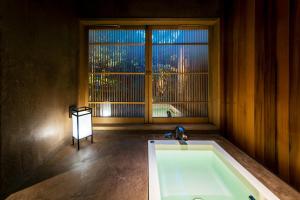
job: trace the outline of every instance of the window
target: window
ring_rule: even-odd
[[[102,25],[100,26],[88,26],[87,33],[88,37],[86,62],[88,62],[86,82],[88,86],[87,97],[83,104],[93,107],[94,122],[114,123],[129,122],[137,123],[176,122],[209,122],[210,113],[216,113],[215,104],[217,97],[212,95],[218,93],[212,88],[219,88],[210,82],[215,75],[211,75],[211,71],[216,71],[217,61],[214,57],[215,53],[212,53],[216,43],[212,43],[212,30],[210,26],[196,25],[192,26],[164,25],[140,25],[136,26],[128,25],[121,26]]]
[[[152,31],[152,59],[153,89],[152,100],[153,104],[152,111],[152,117],[208,117],[208,34],[208,30],[206,29],[187,30],[173,29],[160,29]]]
[[[145,30],[140,29],[128,30],[94,29],[90,29],[89,32],[89,87],[89,104],[93,109],[93,117],[144,117],[145,105]]]

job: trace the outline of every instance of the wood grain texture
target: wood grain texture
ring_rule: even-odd
[[[274,1],[265,0],[261,1],[256,1],[255,10],[255,28],[256,32],[255,39],[255,132],[256,136],[255,141],[256,146],[255,157],[273,171],[276,171],[276,108],[275,104],[276,92],[276,52],[275,31],[274,16]]]
[[[289,1],[281,0],[276,0],[276,40],[277,46],[276,50],[277,64],[277,95],[276,99],[277,109],[277,135],[278,169],[278,173],[281,178],[287,182],[289,181],[289,66],[289,13]]]
[[[220,53],[220,22],[219,21],[214,24],[215,25],[210,27],[209,45],[210,49],[209,56],[209,91],[208,114],[209,122],[215,125],[219,128],[220,128],[221,124],[221,115],[220,111],[221,101],[221,80]]]
[[[224,51],[224,57],[225,101],[225,124],[227,136],[241,148],[247,151],[252,156],[254,156],[254,77],[254,35],[254,2],[252,1],[240,2],[242,1],[237,1],[231,4],[232,6],[228,12],[229,16],[225,20],[225,28]]]
[[[224,101],[222,110],[225,116],[223,129],[227,138],[268,168],[295,187],[300,190],[300,95],[300,32],[299,28],[300,20],[300,12],[299,1],[295,0],[291,1],[279,0],[274,1],[268,0],[245,1],[235,0],[227,0],[225,6],[224,19],[224,40],[223,45],[224,61]]]
[[[81,24],[80,23],[79,31],[80,43],[79,41],[80,49],[79,59],[78,76],[78,93],[77,106],[81,107],[82,106],[87,106],[88,98],[88,90],[85,88],[88,88],[88,68],[86,63],[88,63],[87,58],[87,40],[88,42],[87,33],[87,28]]]
[[[290,99],[289,125],[290,127],[290,176],[291,184],[300,190],[300,129],[300,25],[299,27],[300,21],[300,2],[297,0],[292,0],[290,6],[291,10],[291,14],[290,47]]]

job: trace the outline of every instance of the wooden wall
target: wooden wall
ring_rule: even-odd
[[[220,17],[222,10],[222,0],[156,0],[126,0],[122,1],[116,0],[112,0],[108,1],[104,0],[76,0],[77,5],[78,15],[81,19],[86,18],[92,19],[107,18],[209,18]]]
[[[289,20],[290,6],[286,1],[277,1],[276,14],[277,23],[276,26],[276,42],[277,46],[276,50],[277,66],[277,118],[276,126],[277,134],[277,149],[278,173],[285,181],[289,182],[289,118],[289,85],[290,87],[289,78],[290,77],[289,70],[289,57],[290,53],[289,42],[290,24]]]
[[[223,120],[225,121],[223,128],[226,137],[257,160],[300,191],[300,75],[299,40],[300,32],[299,28],[300,20],[300,3],[296,0],[242,0],[229,0],[224,2],[224,16],[223,20],[224,28],[223,44],[224,82]]]
[[[272,0],[255,1],[255,67],[255,74],[254,85],[255,89],[254,94],[254,121],[255,143],[255,157],[262,163],[274,171],[276,171],[276,110],[276,100],[275,102],[276,94],[276,59],[275,14],[274,8],[275,6]]]
[[[249,0],[245,2],[239,1],[226,4],[224,21],[225,25],[225,33],[223,41],[224,51],[224,71],[225,109],[224,114],[227,137],[234,142],[237,146],[241,147],[252,156],[254,156],[255,151],[254,134],[254,80],[255,78],[254,73],[255,67],[254,63],[255,59],[254,48],[254,2]]]
[[[293,0],[290,5],[291,9],[291,13],[290,14],[291,18],[290,25],[290,63],[289,67],[290,71],[290,77],[289,81],[290,87],[289,98],[289,123],[290,157],[290,182],[294,185],[300,190],[300,25],[299,27],[300,21],[300,4],[299,0]]]

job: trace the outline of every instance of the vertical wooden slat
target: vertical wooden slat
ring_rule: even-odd
[[[238,146],[254,157],[255,144],[254,142],[257,134],[254,131],[254,94],[258,95],[254,88],[255,78],[259,78],[254,73],[256,68],[254,63],[255,59],[254,53],[255,37],[254,17],[255,5],[255,1],[234,1],[231,5],[232,7],[226,8],[227,12],[225,16],[226,24],[224,47],[225,47],[224,52],[225,65],[224,63],[225,91],[226,95],[225,104],[226,112],[225,110],[226,128],[227,136]],[[261,142],[263,140],[258,140],[257,144]]]
[[[107,109],[109,104],[113,112],[111,114],[115,117],[134,117],[142,115],[138,112],[144,110],[139,108],[145,105],[135,105],[130,102],[138,101],[145,99],[139,96],[143,95],[139,87],[144,87],[144,84],[139,84],[142,74],[135,74],[135,72],[139,72],[141,70],[135,71],[137,70],[134,63],[125,62],[132,59],[139,62],[138,65],[143,65],[143,55],[139,53],[143,47],[139,42],[139,46],[129,45],[142,41],[143,35],[137,35],[137,30],[126,30],[94,29],[90,29],[90,33],[93,37],[91,37],[89,55],[92,61],[89,72],[92,78],[90,83],[92,90],[89,90],[91,94],[90,104],[91,104],[96,108],[95,113],[96,117],[100,117],[105,113],[104,109]],[[121,102],[119,104],[97,103],[98,102]],[[126,45],[117,45],[121,43],[126,43]],[[129,105],[122,103],[127,101]],[[102,43],[110,43],[108,45]],[[125,72],[127,74],[119,74]]]
[[[289,180],[289,111],[289,66],[289,48],[289,5],[289,1],[281,0],[276,0],[276,12],[277,14],[276,19],[277,23],[276,30],[276,36],[277,50],[276,54],[277,58],[277,118],[277,130],[278,164],[278,168],[279,176],[288,182]]]
[[[270,1],[266,0],[264,1],[246,1],[242,3],[239,1],[232,1],[235,7],[226,20],[228,23],[225,38],[226,54],[224,57],[226,65],[226,94],[227,100],[226,127],[229,138],[244,150],[271,169],[276,172],[277,162],[278,158],[278,170],[280,177],[287,181],[290,179],[291,184],[300,189],[300,159],[299,155],[300,147],[300,142],[299,92],[300,78],[299,73],[300,65],[299,61],[300,31],[298,26],[300,17],[300,8],[299,1]],[[251,116],[254,109],[254,117]],[[251,154],[254,148],[255,154]],[[255,143],[251,144],[254,138]],[[273,15],[275,11],[278,15]]]
[[[174,107],[181,111],[184,117],[207,117],[207,106],[202,106],[203,104],[207,104],[208,98],[207,94],[208,88],[208,79],[207,75],[208,71],[208,53],[207,48],[208,44],[203,44],[208,40],[204,36],[209,30],[188,30],[174,29],[170,30],[161,28],[157,30],[155,29],[154,35],[156,44],[153,47],[155,54],[152,58],[155,63],[155,73],[153,76],[153,89],[154,105],[164,103],[167,105],[158,105],[157,113],[153,113],[156,117],[161,115],[161,117],[166,116],[166,112],[169,108]],[[203,42],[200,46],[196,42]],[[178,101],[187,103],[176,103]],[[169,103],[175,101],[175,104]],[[163,107],[166,110],[162,112]],[[176,62],[178,66],[174,66]],[[170,65],[173,68],[169,68]],[[205,40],[200,40],[205,38]]]
[[[273,2],[267,0],[256,2],[256,18],[255,22],[256,30],[256,52],[255,56],[256,64],[256,72],[255,87],[256,91],[255,102],[255,131],[257,135],[256,143],[257,145],[256,157],[267,166],[274,171],[276,171],[276,106],[275,102],[276,94],[276,43],[273,41],[276,41],[275,32],[273,31],[275,26],[274,21],[274,2]]]
[[[145,105],[146,103],[145,112],[145,122],[148,123],[152,123],[152,97],[152,53],[152,31],[150,26],[147,26],[146,29],[146,41],[145,50],[146,58],[145,56],[146,66],[145,87],[146,88],[145,95]]]
[[[78,82],[79,87],[78,98],[78,106],[82,106],[87,105],[88,101],[88,89],[87,91],[88,85],[88,69],[87,65],[88,61],[88,54],[87,56],[88,48],[87,46],[88,42],[88,31],[84,26],[80,26],[79,32],[80,36],[80,59],[79,57],[80,63],[79,71]]]
[[[290,28],[290,69],[289,67],[290,73],[290,88],[289,95],[290,93],[289,102],[289,118],[290,136],[289,140],[290,144],[290,178],[291,184],[300,190],[300,137],[300,108],[299,104],[300,100],[300,43],[300,2],[296,0],[292,0],[290,3]]]

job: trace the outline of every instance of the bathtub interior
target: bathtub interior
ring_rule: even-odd
[[[247,199],[251,196],[257,200],[272,199],[279,199],[265,187],[253,176],[236,161],[214,141],[189,141],[187,145],[179,145],[177,141],[156,141],[148,144],[153,147],[155,166],[155,174],[158,177],[156,181],[159,186],[157,187],[159,199],[164,200],[196,200],[200,199],[205,200],[220,200]]]

